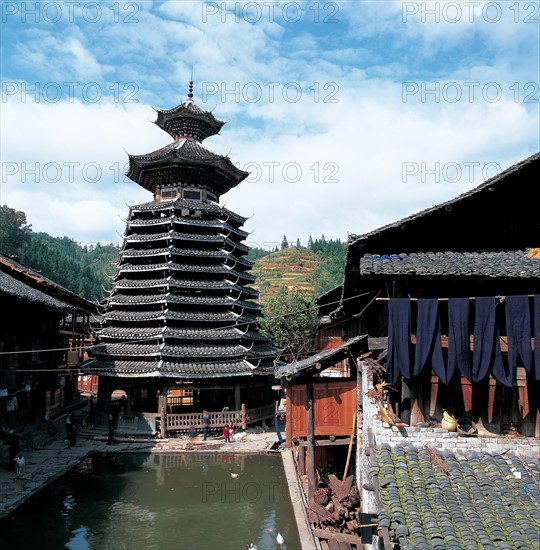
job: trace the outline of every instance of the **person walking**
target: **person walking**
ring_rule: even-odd
[[[203,439],[206,440],[208,436],[209,430],[210,420],[210,416],[208,410],[204,409],[203,412],[202,416],[203,432]]]

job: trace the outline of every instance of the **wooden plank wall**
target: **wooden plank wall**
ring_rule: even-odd
[[[350,436],[351,427],[356,407],[356,381],[335,381],[331,379],[327,381],[314,383],[314,396],[315,436]],[[286,444],[290,445],[289,437],[305,438],[307,434],[306,413],[306,384],[290,385],[287,392],[287,403],[288,407],[287,416],[288,428],[287,432],[288,440]]]

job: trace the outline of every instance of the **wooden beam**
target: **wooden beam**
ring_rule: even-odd
[[[314,536],[318,538],[327,540],[332,539],[337,541],[344,542],[357,545],[358,548],[361,548],[361,538],[356,535],[349,534],[343,533],[339,533],[323,529],[313,528],[312,531]]]
[[[368,338],[368,346],[369,350],[384,350],[388,348],[388,337],[376,337],[374,338]]]
[[[336,439],[334,442],[329,439],[322,439],[315,440],[315,446],[342,446],[350,444],[350,438],[345,438],[341,439]],[[299,446],[304,447],[308,447],[308,442],[305,440],[299,440]]]
[[[306,382],[306,405],[307,427],[307,445],[308,459],[307,463],[308,475],[308,504],[312,504],[314,501],[314,497],[316,489],[315,455],[314,419],[313,379],[309,376]]]

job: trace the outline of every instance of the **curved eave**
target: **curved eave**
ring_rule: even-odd
[[[204,362],[184,361],[136,361],[114,360],[96,360],[91,363],[85,372],[110,377],[164,377],[194,379],[200,379],[242,376],[252,376],[257,373],[255,366],[245,360]]]
[[[183,154],[181,149],[167,149],[158,151],[149,155],[143,155],[137,156],[129,155],[129,168],[126,174],[132,180],[153,193],[160,187],[164,185],[185,184],[191,184],[210,189],[220,195],[225,193],[236,186],[250,174],[238,168],[226,157],[215,155],[205,157],[187,154]]]
[[[157,110],[157,117],[154,123],[174,138],[178,136],[178,132],[174,128],[175,122],[184,119],[199,123],[199,132],[197,132],[201,140],[205,139],[219,133],[219,132],[225,124],[225,122],[215,118],[211,112],[202,110],[192,102],[188,101],[172,109],[166,110]]]

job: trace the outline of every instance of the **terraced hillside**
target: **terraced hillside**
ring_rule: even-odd
[[[253,286],[260,292],[260,301],[264,304],[282,286],[304,290],[315,296],[316,290],[312,276],[316,268],[324,266],[325,262],[323,258],[312,250],[305,248],[288,248],[274,252],[256,260],[252,272],[258,278]]]

